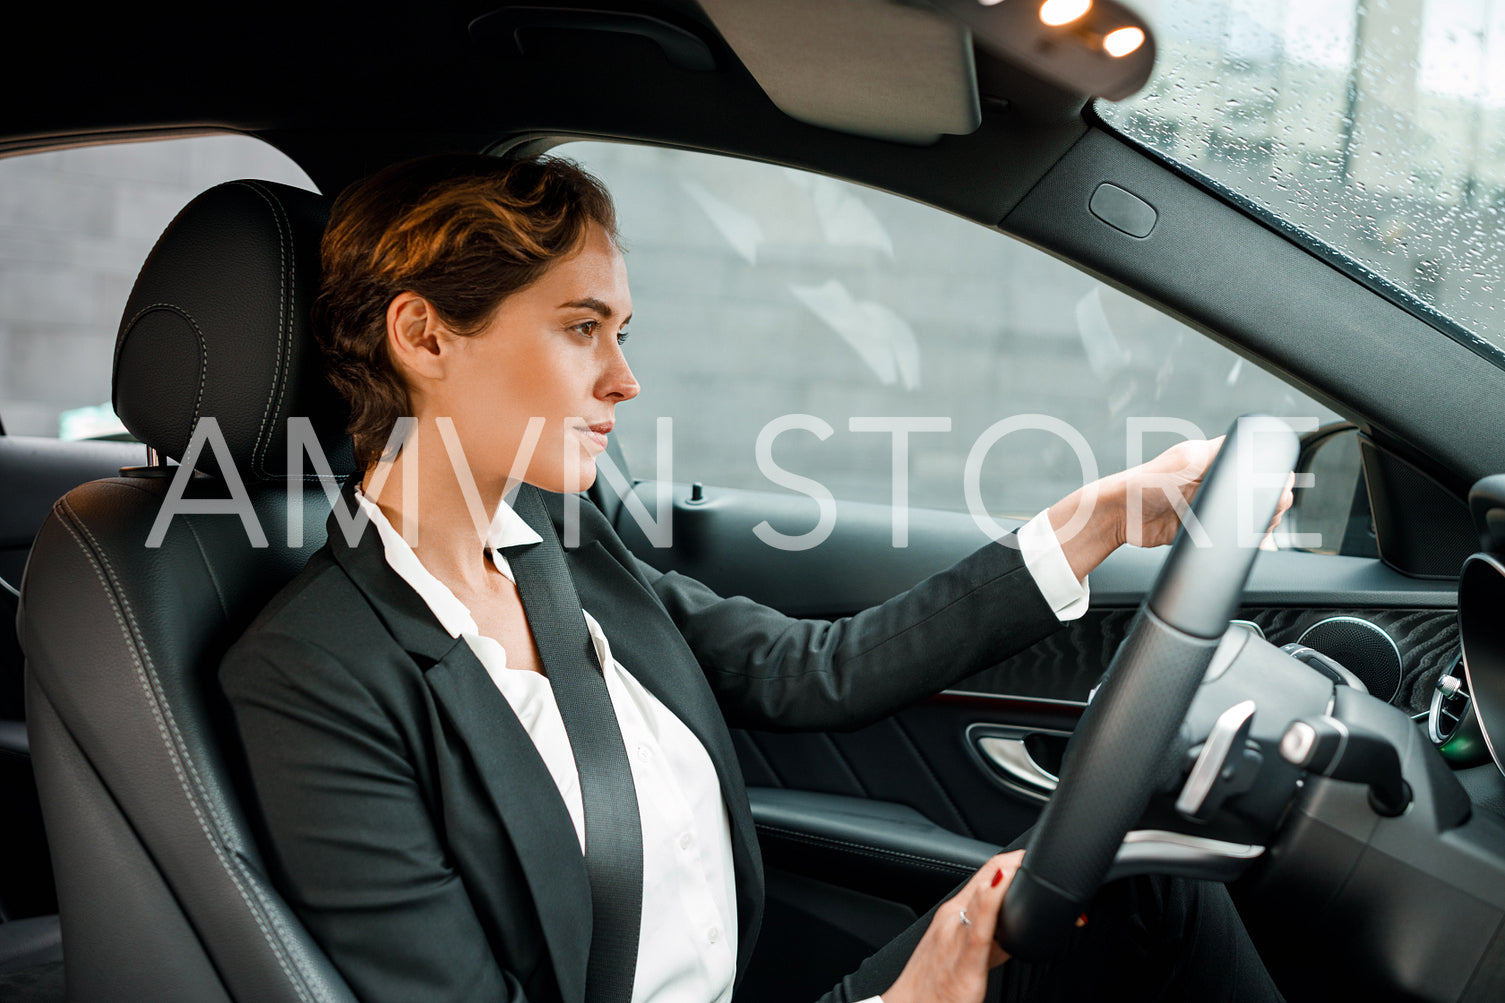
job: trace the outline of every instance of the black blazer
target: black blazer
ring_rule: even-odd
[[[585,984],[591,917],[587,876],[570,816],[530,738],[465,642],[448,636],[416,593],[387,564],[378,534],[369,527],[352,547],[331,515],[328,543],[228,652],[220,673],[243,742],[272,877],[363,1001],[516,1000],[581,1003]],[[653,569],[631,555],[597,509],[582,503],[580,544],[567,552],[567,565],[583,604],[603,626],[617,660],[691,729],[715,764],[730,819],[739,929],[738,973],[745,973],[763,910],[763,875],[754,827],[728,726],[786,730],[851,729],[881,718],[1029,645],[1059,625],[1014,548],[992,544],[882,605],[837,622],[794,620],[745,598],[722,598],[690,578]],[[556,527],[562,516],[561,496],[544,494]],[[353,477],[342,500],[353,511]]]

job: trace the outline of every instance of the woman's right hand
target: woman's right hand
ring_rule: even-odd
[[[938,906],[930,924],[895,984],[882,994],[883,1003],[979,1003],[983,1000],[990,969],[1004,962],[1009,956],[994,942],[994,932],[1003,897],[1024,856],[1023,849],[994,856],[967,883],[958,894]]]

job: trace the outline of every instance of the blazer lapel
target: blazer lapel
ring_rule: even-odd
[[[438,704],[463,743],[478,772],[493,807],[516,848],[554,965],[562,998],[569,1003],[583,1000],[592,928],[591,894],[588,877],[573,824],[550,776],[527,733],[468,646],[460,640],[449,653],[424,674]]]
[[[583,1001],[591,930],[590,888],[573,823],[531,738],[466,642],[448,635],[416,592],[388,565],[378,534],[366,526],[355,546],[350,545],[332,514],[327,529],[332,554],[370,603],[397,642],[417,659],[440,712],[444,715],[479,774],[486,797],[516,849],[554,966],[563,1001]],[[358,480],[352,477],[343,491],[347,511],[355,511],[353,493]],[[480,888],[476,892],[502,904],[505,889]]]

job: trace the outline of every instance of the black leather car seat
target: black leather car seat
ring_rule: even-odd
[[[143,267],[126,309],[116,346],[113,388],[116,411],[135,436],[168,458],[181,459],[201,418],[216,418],[229,456],[203,450],[188,498],[225,498],[237,474],[270,546],[254,547],[242,519],[233,514],[178,514],[157,548],[146,545],[177,468],[168,466],[84,484],[60,499],[35,540],[21,589],[19,631],[27,659],[27,707],[31,748],[58,885],[67,993],[71,1000],[344,1001],[354,996],[271,885],[237,792],[238,749],[215,678],[222,652],[322,541],[330,502],[312,471],[288,487],[285,423],[290,416],[310,417],[337,475],[353,469],[343,415],[320,371],[307,316],[317,290],[318,242],[329,209],[323,197],[285,186],[247,180],[218,186],[193,201],[167,229]],[[287,545],[289,504],[304,512],[303,543]]]

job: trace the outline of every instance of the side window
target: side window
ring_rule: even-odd
[[[1127,465],[1136,437],[1146,458],[1187,434],[1219,435],[1241,413],[1264,412],[1324,425],[1338,417],[1281,380],[1170,317],[1032,247],[984,227],[897,197],[796,170],[681,151],[603,143],[571,143],[554,151],[582,163],[606,183],[617,203],[636,313],[627,355],[644,390],[619,412],[619,438],[637,477],[655,477],[657,418],[672,417],[673,479],[730,487],[778,490],[758,456],[760,436],[775,467],[822,483],[838,498],[889,504],[894,497],[895,425],[909,426],[907,484],[910,505],[967,511],[969,478],[990,515],[1027,517],[1082,484],[1086,460],[1102,475]]]
[[[248,137],[223,135],[70,149],[0,158],[0,420],[6,434],[70,438],[128,437],[109,404],[112,350],[122,311],[139,268],[164,227],[191,197],[220,182],[249,176],[314,189],[298,165],[269,145]]]

